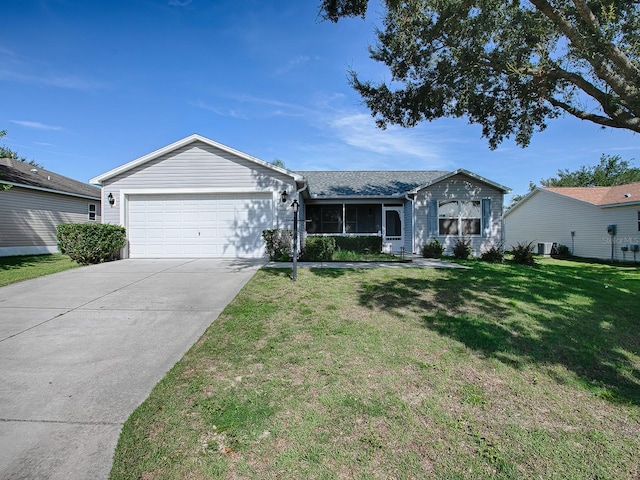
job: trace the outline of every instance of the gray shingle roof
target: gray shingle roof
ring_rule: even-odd
[[[320,198],[350,196],[367,197],[391,197],[400,196],[413,189],[424,185],[451,172],[435,170],[431,171],[307,171],[295,172],[301,174],[308,182],[311,198]]]
[[[37,168],[26,163],[11,159],[3,158],[0,161],[0,183],[12,183],[42,189],[52,190],[58,192],[95,198],[100,199],[101,193],[100,189],[91,185],[49,171],[41,168]],[[35,173],[31,170],[37,170]]]

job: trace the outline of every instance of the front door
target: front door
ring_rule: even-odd
[[[383,207],[383,252],[388,253],[399,253],[404,245],[403,236],[402,219],[403,211],[403,207]]]

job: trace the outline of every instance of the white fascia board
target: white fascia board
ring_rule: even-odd
[[[170,152],[197,141],[201,142],[241,158],[261,165],[291,177],[297,181],[304,181],[302,176],[289,170],[271,164],[258,158],[239,151],[227,146],[197,134],[193,134],[159,149],[93,178],[90,181],[91,184],[100,185],[106,180],[136,167]]]
[[[348,195],[326,196],[309,195],[309,200],[328,200],[332,201],[353,200],[361,200],[365,201],[370,200],[397,200],[402,199],[405,197],[399,193],[398,196],[381,195],[377,196]]]
[[[41,187],[10,182],[6,182],[2,181],[0,184],[12,185],[12,187],[16,187],[34,190],[57,194],[74,197],[81,198],[89,199],[97,201],[101,200],[100,196],[95,197],[87,195],[77,194],[69,192]]]

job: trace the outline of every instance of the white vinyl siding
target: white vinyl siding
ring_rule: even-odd
[[[532,242],[537,252],[537,242],[549,242],[561,244],[574,249],[573,253],[578,256],[590,258],[611,259],[612,253],[615,260],[622,260],[621,246],[631,244],[640,244],[640,235],[637,229],[637,206],[599,207],[547,191],[537,190],[505,215],[506,246]],[[607,234],[607,225],[617,224],[617,235],[613,238]],[[571,236],[572,230],[576,235]]]
[[[260,256],[265,252],[261,235],[263,229],[280,228],[291,228],[292,216],[290,205],[295,196],[296,186],[292,177],[262,164],[200,141],[196,141],[141,164],[105,181],[103,185],[103,222],[126,226],[129,242],[127,248],[122,252],[123,256],[236,256],[253,257]],[[139,228],[147,228],[146,220],[139,218],[142,214],[134,203],[140,200],[143,195],[150,195],[157,199],[166,196],[165,202],[185,196],[204,199],[201,203],[202,211],[193,210],[176,219],[174,211],[171,218],[165,218],[168,227],[158,238],[148,237],[143,242]],[[188,216],[207,215],[209,206],[204,205],[213,198],[221,199],[225,195],[233,197],[237,203],[234,207],[231,223],[194,229]],[[283,190],[288,191],[289,199],[286,203],[279,201]],[[106,200],[110,193],[115,199],[115,206],[110,206]],[[193,232],[200,233],[200,242],[189,237]],[[170,236],[179,234],[179,239],[170,240]],[[223,210],[218,210],[217,214],[224,216]],[[248,219],[243,219],[241,215],[248,215]]]
[[[469,235],[473,254],[477,256],[492,246],[499,246],[502,242],[502,216],[503,192],[485,183],[469,177],[463,174],[459,174],[419,191],[416,195],[414,205],[415,212],[414,216],[415,222],[413,230],[415,251],[419,252],[423,245],[433,239],[438,239],[445,247],[446,253],[450,254],[460,235],[443,235],[439,233],[439,225],[438,210],[439,202],[449,200],[458,202],[479,202],[480,210],[477,214],[481,216],[480,234]],[[488,208],[483,211],[483,205]]]
[[[121,198],[121,192],[145,190],[156,193],[173,190],[214,193],[227,191],[240,192],[268,192],[279,198],[282,191],[287,190],[289,194],[289,202],[276,202],[276,217],[273,221],[282,227],[287,220],[291,222],[290,206],[295,190],[295,182],[288,176],[264,166],[198,141],[177,149],[105,181],[103,187],[104,223],[121,224],[126,212],[121,212],[121,208],[126,208],[126,199]],[[106,199],[110,192],[116,198],[115,206],[111,207]]]
[[[0,247],[45,246],[57,247],[57,225],[64,223],[83,223],[88,222],[88,203],[99,205],[99,202],[92,202],[88,199],[12,186],[11,188],[0,192]],[[96,220],[100,221],[99,206],[96,211]]]

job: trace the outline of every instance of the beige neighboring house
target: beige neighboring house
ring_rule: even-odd
[[[11,185],[8,190],[0,189],[0,256],[54,253],[58,251],[56,233],[57,225],[65,223],[101,222],[101,210],[100,189],[90,185],[13,159],[3,158],[0,162],[0,184]]]
[[[475,255],[502,242],[502,222],[503,198],[508,188],[463,169],[452,171],[313,171],[297,172],[279,167],[199,135],[194,134],[91,179],[91,183],[102,187],[103,222],[125,226],[127,233],[127,246],[122,253],[123,258],[193,257],[264,257],[265,251],[262,230],[293,227],[292,201],[299,203],[299,227],[303,236],[359,236],[380,237],[383,251],[394,252],[419,253],[422,245],[434,239],[441,241],[449,252],[461,236],[468,239]]]
[[[506,248],[524,242],[534,242],[534,252],[538,253],[538,244],[545,244],[547,254],[549,244],[566,245],[576,256],[609,260],[634,260],[634,249],[640,249],[640,182],[620,186],[606,187],[538,187],[505,213],[505,226]],[[635,253],[636,260],[640,261],[640,251]]]

